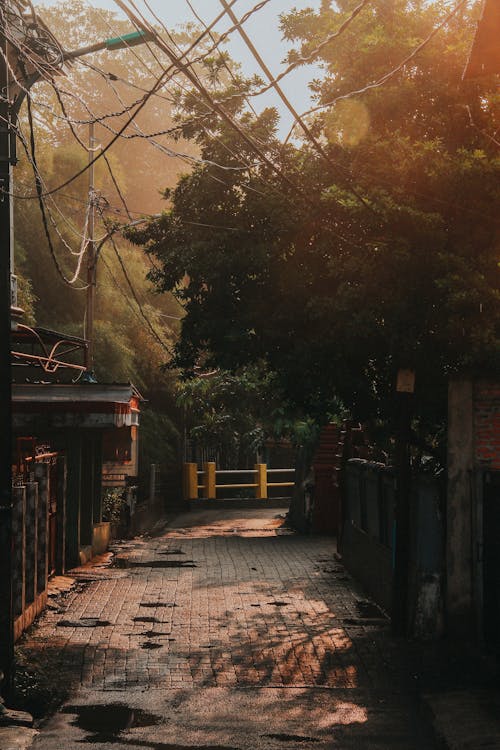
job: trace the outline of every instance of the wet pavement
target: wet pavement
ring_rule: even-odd
[[[157,535],[116,545],[113,565],[80,569],[74,575],[81,583],[41,618],[21,644],[22,659],[49,673],[66,698],[61,710],[40,726],[32,750],[81,750],[82,744],[93,749],[222,750],[318,748],[326,750],[427,750],[433,746],[427,724],[420,712],[415,669],[407,643],[392,638],[386,616],[364,595],[334,556],[335,544],[333,538],[295,535],[282,528],[282,509],[229,511],[198,511],[179,516]]]

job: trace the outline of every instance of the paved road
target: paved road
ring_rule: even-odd
[[[113,566],[79,569],[76,574],[82,583],[65,598],[61,608],[47,612],[22,646],[24,658],[44,667],[68,694],[62,709],[40,729],[32,750],[80,750],[83,745],[97,749],[204,750],[290,749],[347,750],[426,750],[432,747],[419,713],[406,645],[392,639],[386,620],[356,587],[334,556],[333,539],[288,534],[280,528],[282,511],[271,510],[201,511],[177,517],[158,537],[137,539],[116,547]]]

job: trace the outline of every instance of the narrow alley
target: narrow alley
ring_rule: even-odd
[[[77,750],[83,742],[90,747],[165,750],[223,750],[317,748],[345,750],[426,750],[433,747],[419,713],[415,683],[404,647],[392,638],[387,619],[357,588],[336,558],[333,538],[294,535],[283,527],[282,510],[199,511],[178,517],[155,536],[138,538],[116,545],[112,564],[76,570],[77,586],[42,617],[20,645],[23,659],[50,673],[55,686],[65,693],[63,707],[40,728],[33,745],[34,750]]]

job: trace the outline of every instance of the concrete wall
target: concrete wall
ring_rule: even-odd
[[[473,578],[472,574],[473,506],[474,430],[473,411],[473,386],[471,380],[455,380],[450,382],[448,406],[448,458],[447,527],[446,555],[447,561],[447,597],[446,602],[448,630],[452,635],[463,636],[471,634],[474,621]]]
[[[360,582],[377,603],[387,612],[391,612],[392,600],[392,550],[364,532],[354,522],[346,521],[344,525],[342,539],[342,562],[356,580]]]
[[[483,546],[485,542],[485,531],[483,521],[484,484],[488,474],[500,471],[500,381],[461,379],[451,380],[449,387],[448,431],[447,556],[447,611],[449,633],[461,637],[483,638],[485,625],[483,607],[485,596],[483,576]]]

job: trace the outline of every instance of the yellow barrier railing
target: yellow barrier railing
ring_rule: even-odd
[[[200,472],[196,463],[183,463],[183,484],[184,496],[186,500],[198,499],[201,491],[201,497],[205,499],[217,499],[217,490],[240,489],[253,489],[255,499],[268,499],[268,488],[281,487],[294,487],[294,481],[269,482],[268,474],[295,474],[295,469],[286,468],[280,469],[268,469],[267,464],[259,463],[255,464],[254,469],[242,470],[216,470],[216,462],[205,462]],[[253,482],[233,483],[218,482],[218,479],[228,475],[241,475],[252,476]]]

